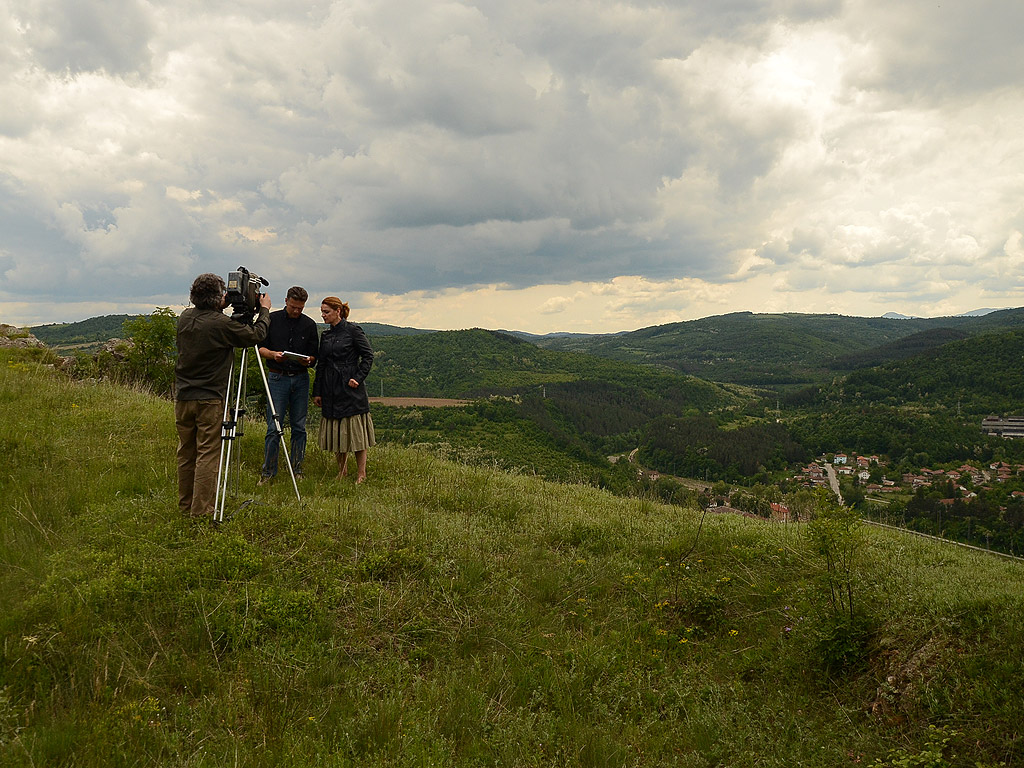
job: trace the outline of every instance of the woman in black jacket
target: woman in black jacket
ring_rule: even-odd
[[[347,454],[354,451],[357,463],[356,484],[366,480],[367,449],[375,445],[374,429],[364,380],[371,369],[374,353],[362,329],[348,322],[349,306],[333,295],[322,300],[321,313],[324,321],[331,326],[321,336],[317,360],[317,373],[313,388],[313,403],[322,409],[322,420],[319,435],[319,448],[336,454],[340,478],[347,476]]]

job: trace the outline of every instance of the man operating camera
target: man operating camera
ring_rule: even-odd
[[[235,347],[257,346],[266,336],[269,324],[270,297],[266,294],[259,294],[259,315],[251,324],[224,315],[222,310],[229,305],[224,281],[218,274],[206,273],[197,277],[191,286],[190,299],[193,306],[184,310],[178,320],[176,342],[178,356],[175,367],[175,417],[179,440],[177,463],[180,509],[186,516],[212,518],[214,513],[225,396]]]

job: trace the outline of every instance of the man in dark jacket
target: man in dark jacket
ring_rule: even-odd
[[[301,475],[307,438],[306,423],[309,400],[309,367],[314,365],[318,348],[318,329],[315,320],[302,313],[309,294],[302,287],[294,286],[287,291],[284,309],[271,313],[268,333],[258,352],[266,361],[269,392],[281,427],[287,410],[291,432],[291,465],[296,476]],[[281,435],[268,402],[267,413],[267,430],[265,440],[265,457],[261,472],[260,485],[269,482],[277,473]],[[286,356],[285,352],[295,353],[301,357]]]
[[[256,346],[265,338],[269,322],[270,298],[265,294],[261,296],[259,315],[252,326],[222,314],[227,302],[224,280],[214,273],[206,273],[197,277],[191,286],[190,301],[194,306],[184,310],[178,320],[176,342],[178,355],[175,367],[175,418],[179,439],[177,466],[180,510],[188,516],[212,518],[214,512],[225,398],[235,347]]]

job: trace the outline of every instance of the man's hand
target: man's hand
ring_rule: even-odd
[[[307,356],[303,362],[303,364],[307,367],[312,366],[315,360],[315,356]]]
[[[259,352],[260,356],[268,360],[280,362],[284,356],[282,351],[271,350],[265,347],[260,347]]]
[[[271,307],[271,301],[270,297],[268,293],[264,293],[260,295],[260,303],[261,307],[269,310]]]
[[[322,398],[319,396],[315,396],[313,399],[314,405],[318,407],[322,407]]]

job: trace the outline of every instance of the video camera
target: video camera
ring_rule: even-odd
[[[239,266],[237,271],[229,272],[226,281],[227,300],[232,309],[232,319],[248,323],[252,322],[255,314],[259,308],[259,300],[261,295],[260,286],[269,286],[269,282],[262,277],[251,272],[243,266]]]

